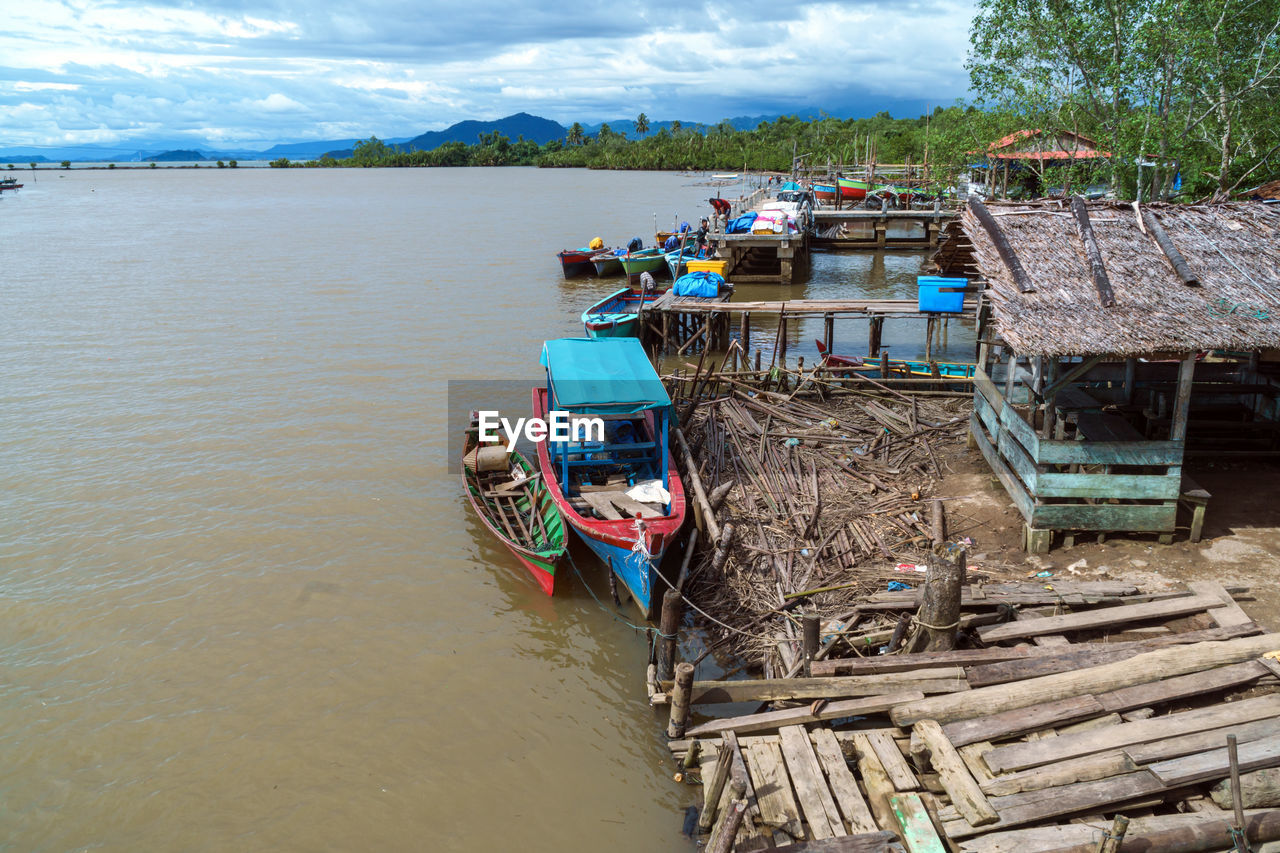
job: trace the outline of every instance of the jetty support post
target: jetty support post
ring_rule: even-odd
[[[961,551],[956,562],[944,559],[931,560],[928,567],[923,595],[917,616],[917,623],[905,649],[908,652],[952,650],[960,617],[961,594],[967,569],[965,552]]]
[[[667,589],[663,596],[660,619],[660,645],[658,662],[659,668],[658,676],[660,680],[669,680],[673,678],[680,622],[683,614],[683,601],[681,593],[676,589]]]
[[[811,677],[811,663],[817,656],[819,645],[821,619],[816,610],[810,610],[803,614],[802,618],[803,640],[803,675],[807,678]]]
[[[676,665],[673,691],[671,699],[671,708],[667,732],[668,739],[677,739],[683,737],[688,721],[690,709],[690,702],[695,668],[692,663],[682,662]]]

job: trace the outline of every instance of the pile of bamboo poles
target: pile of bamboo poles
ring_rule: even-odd
[[[829,632],[845,629],[857,602],[893,582],[917,582],[916,568],[947,549],[944,503],[935,492],[953,454],[962,453],[970,408],[969,400],[915,396],[887,390],[874,395],[806,396],[747,389],[738,385],[722,396],[687,406],[683,420],[691,457],[717,528],[732,527],[717,559],[709,560],[691,577],[688,592],[699,607],[739,631],[712,626],[730,650],[747,664],[784,675],[795,663],[787,648],[799,649],[799,620],[792,612],[801,600],[816,606],[827,618]],[[858,621],[858,639],[846,638],[854,648],[887,643],[895,628],[895,616],[870,614]]]

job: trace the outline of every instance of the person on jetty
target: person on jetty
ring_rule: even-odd
[[[726,224],[729,220],[731,213],[731,204],[726,200],[718,197],[708,199],[713,208],[713,218],[719,219],[722,215]]]

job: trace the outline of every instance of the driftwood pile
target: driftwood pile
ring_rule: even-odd
[[[702,782],[700,830],[710,832],[710,850],[879,851],[1002,853],[1125,851],[1197,851],[1254,849],[1280,833],[1280,692],[1280,634],[1266,634],[1235,603],[1232,590],[1215,581],[1193,582],[1182,592],[1153,594],[1120,582],[1062,584],[1026,581],[1012,584],[965,584],[960,597],[970,629],[950,628],[959,646],[947,651],[817,660],[809,651],[809,678],[692,682],[693,666],[678,666],[669,742],[682,779]],[[678,709],[724,702],[766,702],[766,710],[734,717],[679,719]],[[864,599],[864,611],[911,614],[922,603],[914,593],[882,593]],[[671,682],[651,684],[653,702],[666,701]]]
[[[833,630],[853,630],[850,611],[860,600],[897,582],[917,583],[922,577],[916,568],[947,548],[945,496],[936,494],[936,484],[947,471],[947,456],[961,450],[972,404],[967,399],[925,398],[885,390],[869,395],[848,394],[823,400],[733,386],[725,395],[691,408],[677,446],[688,445],[697,479],[715,520],[719,551],[690,577],[685,594],[705,612],[717,614],[725,625],[708,626],[723,647],[751,666],[764,668],[767,674],[793,674],[800,645],[795,605],[819,606]],[[868,611],[846,644],[883,645],[893,635],[894,623]]]

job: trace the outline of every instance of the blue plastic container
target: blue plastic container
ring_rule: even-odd
[[[918,276],[918,310],[922,312],[939,313],[958,313],[963,311],[964,293],[968,283],[966,278],[953,278],[934,276]]]

